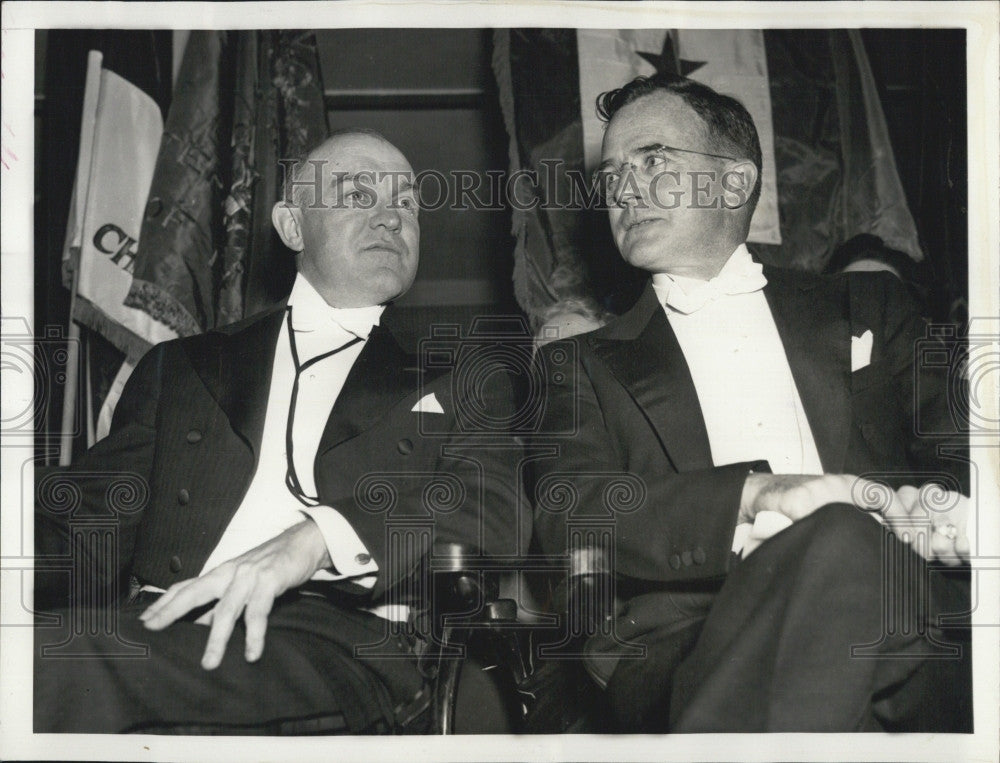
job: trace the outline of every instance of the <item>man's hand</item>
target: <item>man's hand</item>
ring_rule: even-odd
[[[835,503],[857,503],[853,496],[858,480],[856,476],[836,474],[814,475],[799,475],[754,473],[747,476],[742,493],[738,521],[752,523],[760,511],[772,511],[785,515],[794,522],[804,518],[826,504]]]
[[[901,539],[908,539],[915,551],[928,559],[938,559],[951,567],[968,561],[971,549],[971,545],[967,534],[971,500],[965,496],[931,483],[921,487],[905,486],[896,491],[893,506],[882,515],[887,525]],[[920,538],[929,535],[926,545]]]
[[[901,538],[905,535],[915,550],[927,559],[938,559],[949,565],[956,565],[968,559],[970,551],[967,529],[970,501],[966,497],[931,484],[918,488],[905,486],[895,491],[885,485],[852,475],[838,474],[814,475],[779,475],[756,473],[747,476],[742,494],[738,522],[752,522],[760,511],[771,511],[783,514],[794,522],[804,518],[823,506],[832,503],[851,504],[881,520]],[[930,541],[926,544],[919,542],[920,535],[930,533]]]
[[[162,630],[195,608],[218,599],[214,609],[196,622],[212,625],[201,664],[204,669],[212,670],[220,664],[237,619],[243,614],[246,631],[245,660],[254,662],[262,655],[268,615],[276,598],[286,591],[308,581],[317,570],[330,566],[332,562],[319,529],[311,519],[306,519],[273,539],[221,565],[202,576],[177,583],[139,616],[145,626],[152,630]]]

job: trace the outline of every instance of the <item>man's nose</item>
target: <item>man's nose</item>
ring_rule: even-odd
[[[614,192],[614,201],[616,205],[623,208],[635,205],[639,200],[638,186],[636,177],[632,170],[628,169],[625,173],[623,173]]]
[[[370,222],[371,227],[376,228],[380,226],[397,233],[401,228],[401,222],[402,220],[398,206],[391,201],[380,201],[376,205],[373,211]]]

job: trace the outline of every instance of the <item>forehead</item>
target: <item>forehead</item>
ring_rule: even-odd
[[[333,137],[311,153],[308,159],[324,161],[331,170],[354,173],[366,171],[388,171],[412,174],[413,170],[406,158],[395,146],[376,136],[360,134]]]
[[[607,127],[602,145],[602,160],[621,159],[641,147],[656,143],[697,150],[706,148],[705,124],[701,118],[680,96],[664,91],[658,91],[643,96],[622,108],[616,113]]]

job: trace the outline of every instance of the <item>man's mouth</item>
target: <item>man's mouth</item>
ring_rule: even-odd
[[[365,247],[363,251],[370,251],[374,252],[379,251],[398,255],[402,254],[399,246],[390,242],[376,242]]]
[[[626,222],[624,228],[626,232],[632,232],[640,229],[650,224],[663,221],[661,218],[652,217],[648,218],[638,219]]]

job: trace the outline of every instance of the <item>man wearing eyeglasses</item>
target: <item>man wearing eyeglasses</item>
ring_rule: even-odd
[[[968,645],[959,629],[940,630],[937,617],[967,612],[968,592],[961,565],[969,556],[966,441],[915,435],[916,431],[950,432],[946,369],[923,369],[917,384],[913,353],[926,328],[893,278],[862,274],[832,278],[760,266],[744,244],[761,187],[761,150],[753,120],[740,103],[688,79],[657,74],[605,94],[597,102],[607,124],[598,179],[606,198],[614,241],[626,261],[652,275],[636,305],[612,324],[576,339],[577,373],[549,384],[545,431],[575,433],[557,438],[559,457],[536,462],[536,531],[547,553],[564,554],[573,520],[614,514],[614,573],[631,598],[616,614],[614,635],[592,636],[587,643],[589,672],[607,691],[617,729],[629,731],[739,731],[970,730],[971,721]],[[642,481],[641,505],[621,513],[608,506],[608,476],[624,473]],[[576,509],[556,511],[544,493],[562,478],[575,482]],[[644,658],[626,659],[625,640],[646,648]],[[888,615],[908,606],[905,625]],[[928,570],[924,558],[950,571]],[[556,342],[542,353],[566,351]]]
[[[287,303],[220,330],[156,346],[140,361],[118,405],[111,433],[54,483],[41,480],[37,520],[39,557],[74,555],[78,591],[131,575],[131,597],[115,614],[113,633],[76,633],[69,656],[53,632],[39,626],[34,703],[36,732],[281,733],[364,733],[419,729],[423,683],[405,633],[408,605],[429,606],[411,578],[431,542],[463,544],[488,553],[511,553],[516,524],[512,471],[517,447],[499,432],[489,448],[455,417],[459,401],[446,368],[422,372],[393,336],[393,300],[408,290],[416,275],[419,247],[419,211],[412,167],[399,150],[379,134],[356,130],[336,134],[292,168],[272,220],[283,242],[295,253],[298,274]],[[86,579],[87,548],[67,548],[74,526],[108,514],[109,481],[134,479],[149,496],[119,521],[116,554],[104,547],[93,552],[104,579]],[[483,416],[502,422],[513,404],[508,381],[494,373],[477,391]],[[79,489],[83,504],[71,513],[44,499],[45,487]],[[69,609],[74,622],[93,614]]]

